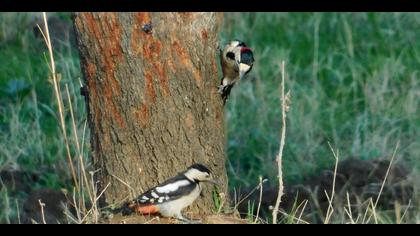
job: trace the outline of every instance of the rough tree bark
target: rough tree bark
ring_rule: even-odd
[[[95,169],[99,170],[96,175],[102,189],[110,182],[102,200],[103,204],[118,204],[137,195],[181,171],[193,163],[202,163],[211,169],[215,177],[223,183],[221,190],[227,195],[227,179],[225,165],[224,119],[222,101],[217,91],[219,81],[217,61],[217,37],[222,18],[222,13],[75,13],[74,21],[82,67],[87,89],[86,99],[88,110],[88,120],[91,132],[92,155]],[[196,201],[192,210],[201,214],[209,214],[214,208],[210,186],[205,187],[201,198]]]

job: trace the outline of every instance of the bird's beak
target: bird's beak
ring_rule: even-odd
[[[239,79],[242,79],[246,72],[249,71],[250,67],[249,65],[242,63],[240,63],[239,66]]]

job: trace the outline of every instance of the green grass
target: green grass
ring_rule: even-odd
[[[267,176],[274,184],[276,173],[274,158],[279,144],[281,117],[279,96],[280,74],[280,62],[285,59],[287,74],[286,88],[291,90],[292,104],[288,116],[288,126],[283,164],[286,183],[299,182],[307,176],[334,165],[334,159],[327,143],[340,150],[340,158],[355,157],[363,159],[390,158],[396,143],[400,140],[400,148],[395,159],[410,167],[415,177],[420,174],[420,144],[418,140],[420,136],[420,82],[418,78],[420,70],[420,30],[420,14],[407,13],[225,13],[225,20],[220,37],[223,43],[232,38],[243,39],[253,50],[257,61],[249,77],[234,88],[226,109],[226,124],[228,135],[228,174],[231,188],[257,185],[259,176]],[[56,115],[56,102],[48,76],[47,57],[44,43],[34,37],[30,23],[35,14],[15,13],[0,13],[0,130],[0,169],[17,169],[38,175],[40,180],[32,185],[34,189],[43,187],[56,188],[69,187],[68,179],[69,175],[65,157],[65,150]],[[81,134],[86,115],[84,104],[78,90],[81,73],[76,50],[68,45],[55,54],[58,71],[62,74],[63,82],[69,84],[79,129]],[[9,222],[15,220],[17,215],[16,206],[22,203],[25,193],[13,193],[2,187],[0,194],[0,222]],[[417,222],[420,218],[418,213],[411,216],[410,222]],[[60,14],[61,18],[70,20],[69,14]],[[70,117],[66,117],[70,134]],[[383,222],[392,221],[384,216]],[[413,202],[414,206],[418,208],[418,202]],[[294,221],[286,218],[285,222]]]
[[[280,62],[285,59],[288,75],[286,85],[291,91],[292,103],[288,118],[288,126],[284,159],[284,171],[286,180],[293,182],[301,181],[303,176],[314,173],[319,169],[332,166],[334,161],[327,142],[339,149],[344,158],[352,156],[363,159],[369,159],[381,157],[389,158],[398,140],[402,143],[396,160],[406,162],[416,171],[420,171],[418,159],[420,152],[419,136],[420,114],[417,108],[420,107],[420,81],[418,81],[420,46],[415,40],[420,36],[416,29],[420,23],[420,14],[378,13],[328,13],[324,14],[280,13],[248,14],[247,13],[225,14],[225,30],[222,35],[223,39],[238,38],[242,39],[254,49],[256,64],[248,79],[235,88],[227,109],[228,144],[229,160],[231,164],[231,181],[233,185],[255,183],[261,174],[274,178],[276,173],[274,159],[279,143],[281,117],[279,96],[280,74]]]
[[[70,187],[68,168],[65,157],[65,151],[56,113],[56,102],[48,75],[46,47],[42,39],[34,38],[32,22],[35,14],[17,13],[0,13],[0,59],[0,106],[0,170],[18,170],[38,176],[38,181],[34,183],[28,183],[35,189],[46,187],[55,189],[66,188]],[[71,94],[78,94],[78,79],[81,75],[76,50],[71,48],[69,45],[55,54],[57,65],[63,78],[63,84],[68,82]],[[9,211],[0,211],[0,222],[9,222],[16,219],[17,214],[16,205],[22,205],[21,198],[27,193],[12,193],[2,188],[0,196],[0,209],[9,209]],[[84,122],[85,114],[83,101],[77,96],[72,96],[73,104],[76,108],[77,121]],[[69,116],[66,120],[70,123]],[[78,124],[79,130],[82,124]],[[18,202],[14,200],[18,196]]]

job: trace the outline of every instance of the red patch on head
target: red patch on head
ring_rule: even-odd
[[[247,47],[242,47],[240,51],[241,53],[246,52],[250,51],[249,52],[252,50],[251,49]]]

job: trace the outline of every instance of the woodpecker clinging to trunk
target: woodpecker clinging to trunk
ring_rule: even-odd
[[[254,60],[253,53],[251,49],[247,47],[245,43],[238,40],[230,41],[220,53],[220,57],[223,74],[223,77],[218,91],[222,96],[223,102],[225,103],[227,99],[234,84],[238,81],[242,79],[245,75],[251,71],[253,64]]]
[[[211,178],[211,174],[208,168],[200,164],[194,164],[185,171],[157,186],[147,191],[133,200],[127,203],[122,209],[122,214],[127,215],[132,213],[147,214],[159,214],[165,217],[173,217],[179,220],[189,222],[191,222],[183,216],[181,212],[182,210],[193,203],[200,195],[202,188],[202,182],[209,182],[215,184],[219,184]]]

